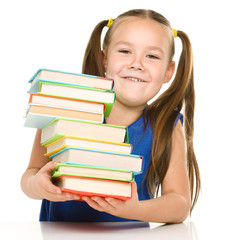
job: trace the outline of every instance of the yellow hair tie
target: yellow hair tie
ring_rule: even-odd
[[[172,27],[172,31],[175,38],[177,37],[177,30],[173,28]]]
[[[110,18],[108,21],[107,25],[105,25],[109,28],[112,24],[113,22],[113,18]]]

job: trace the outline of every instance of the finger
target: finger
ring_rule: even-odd
[[[54,169],[55,168],[57,163],[55,162],[51,161],[49,162],[41,168],[39,172],[42,173],[51,173]]]
[[[62,195],[68,200],[80,200],[81,198],[81,196],[76,194],[66,193],[63,192]]]
[[[56,193],[57,194],[61,194],[62,192],[60,188],[50,182],[50,184],[48,184],[45,188],[47,192],[55,194]]]
[[[57,202],[70,201],[75,200],[79,200],[80,198],[80,196],[75,194],[66,193],[54,194],[49,193],[49,194],[46,195],[46,199],[52,201]]]
[[[125,201],[121,201],[123,200],[112,198],[108,197],[104,199],[112,206],[112,207],[116,209],[117,208],[121,205],[123,205],[121,204]]]
[[[104,211],[110,212],[114,210],[114,207],[110,204],[109,203],[109,202],[105,200],[106,199],[101,197],[95,196],[91,198],[93,199],[92,200],[96,202],[98,205],[102,207],[103,210],[104,208]]]
[[[39,179],[39,183],[38,183],[41,188],[41,190],[42,188],[44,192],[52,193],[56,193],[58,194],[62,193],[61,189],[58,186],[54,185],[52,181],[51,180],[51,176],[50,178],[48,177],[42,177],[42,178],[40,177]],[[44,173],[40,173],[39,175],[40,175]]]
[[[135,181],[133,181],[132,184],[133,190],[137,192],[137,185]]]
[[[62,192],[62,191],[59,187],[55,185],[50,181],[48,184],[48,188],[46,190],[48,193],[55,194],[55,196],[57,196],[64,200],[78,200],[82,197],[80,195],[72,193],[66,192]]]
[[[138,198],[137,185],[135,181],[133,181],[132,184],[132,197],[133,199],[137,199]]]
[[[82,200],[83,200],[91,207],[96,210],[100,211],[101,212],[105,210],[95,201],[90,197],[84,196],[83,195]]]
[[[67,193],[61,193],[63,194],[58,194],[57,196],[56,194],[52,197],[54,197],[54,201],[66,201],[79,200],[80,198],[80,196]]]

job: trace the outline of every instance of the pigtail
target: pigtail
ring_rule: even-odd
[[[192,58],[190,63],[187,63],[192,65],[189,77],[189,81],[184,95],[184,113],[185,117],[184,126],[186,139],[187,155],[187,164],[190,184],[191,194],[191,199],[192,201],[191,212],[194,207],[198,199],[199,193],[201,186],[200,174],[198,165],[196,157],[194,151],[193,141],[194,133],[194,115],[195,101],[194,78],[194,71],[193,67]],[[178,35],[182,42],[182,45],[190,49],[191,47],[189,40],[186,34],[180,31]],[[187,56],[187,52],[186,54],[185,59]],[[195,190],[194,188],[195,185]]]
[[[200,177],[199,170],[193,147],[194,119],[195,92],[194,89],[193,62],[193,57],[191,44],[187,35],[183,31],[178,31],[177,33],[182,42],[182,51],[175,77],[170,87],[155,101],[146,109],[146,114],[149,116],[151,125],[153,129],[154,139],[153,137],[152,158],[147,174],[147,183],[151,195],[155,195],[155,188],[156,190],[156,195],[163,181],[169,166],[172,144],[172,134],[176,120],[184,105],[184,125],[186,138],[187,152],[187,163],[190,185],[192,205],[191,210],[192,210],[198,198],[201,183],[200,182]],[[194,190],[194,184],[195,188],[195,193]]]
[[[108,21],[109,20],[104,20],[97,24],[91,35],[85,51],[84,60],[83,58],[82,72],[83,74],[87,74],[104,77],[104,74],[105,70],[103,64],[102,58],[101,43],[101,36],[103,28],[107,25]]]

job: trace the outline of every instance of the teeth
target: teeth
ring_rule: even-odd
[[[144,82],[144,81],[136,78],[130,77],[128,77],[129,80],[137,82]]]

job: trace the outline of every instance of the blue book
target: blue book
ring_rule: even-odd
[[[96,88],[108,90],[112,90],[114,85],[114,80],[109,78],[94,76],[95,75],[80,74],[68,72],[53,70],[42,68],[37,71],[29,81],[33,87],[32,86],[33,91],[37,91],[39,87],[39,81],[42,80],[46,80],[57,83],[59,82],[67,84],[73,84],[77,85],[88,86]]]
[[[143,167],[143,157],[138,155],[130,154],[117,153],[115,152],[101,151],[90,149],[84,148],[70,147],[66,147],[66,148],[50,156],[52,159],[52,161],[62,163],[82,165],[89,166],[94,166],[98,167],[114,169],[131,171],[135,174],[142,173]]]

